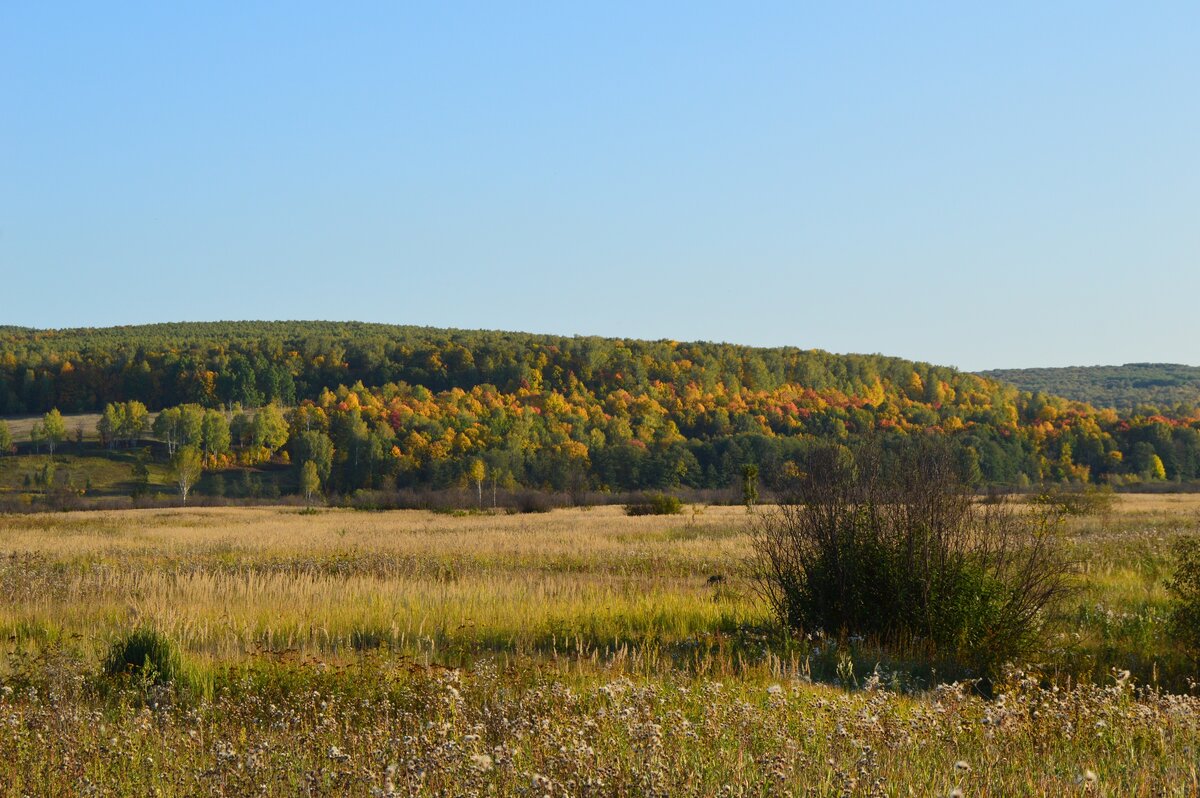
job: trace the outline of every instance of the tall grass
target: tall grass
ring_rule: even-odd
[[[0,516],[0,632],[10,652],[0,672],[0,768],[0,795],[371,794],[543,794],[608,795],[925,794],[1025,794],[1196,795],[1200,708],[1192,699],[1141,687],[1187,692],[1190,669],[1173,647],[1166,622],[1172,543],[1199,526],[1200,497],[1122,497],[1109,516],[1071,520],[1066,541],[1080,559],[1082,592],[1063,620],[1063,632],[1036,667],[1010,673],[995,690],[1008,698],[988,703],[957,689],[927,690],[937,677],[865,640],[783,639],[770,627],[768,610],[748,587],[743,564],[750,552],[744,508],[711,507],[677,516],[627,517],[618,506],[517,516],[335,510],[307,515],[283,508],[233,508]],[[102,675],[112,644],[140,628],[152,628],[173,642],[192,688],[123,686]]]

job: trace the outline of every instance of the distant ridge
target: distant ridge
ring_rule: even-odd
[[[1059,396],[1089,397],[1068,383],[1040,382],[1023,391],[1011,384],[1022,372],[1006,372],[1007,381],[883,355],[838,354],[792,347],[761,348],[722,343],[565,336],[341,322],[228,322],[81,329],[0,331],[0,416],[105,412],[112,428],[121,424],[117,403],[140,402],[143,413],[188,405],[211,420],[209,442],[222,464],[257,462],[265,450],[240,410],[275,403],[288,410],[289,457],[325,451],[331,488],[340,493],[386,488],[451,487],[475,480],[478,463],[520,486],[557,490],[725,489],[739,482],[745,463],[775,474],[819,446],[901,445],[917,436],[944,436],[958,448],[964,478],[979,483],[1027,486],[1041,482],[1133,484],[1200,479],[1200,410],[1166,406],[1123,414]],[[1200,368],[1135,365],[1115,368],[1113,386],[1132,386],[1125,403],[1192,397],[1200,386]],[[26,449],[40,444],[18,440]]]
[[[1149,406],[1166,410],[1179,406],[1200,404],[1200,367],[1166,363],[1131,363],[1118,366],[1083,366],[1052,368],[1006,369],[980,371],[980,375],[1012,384],[1022,390],[1056,395],[1102,408],[1106,407],[1126,411]]]

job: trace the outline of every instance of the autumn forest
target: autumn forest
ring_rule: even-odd
[[[951,369],[875,355],[835,355],[817,350],[555,336],[322,322],[249,322],[177,324],[54,331],[7,328],[0,331],[0,415],[101,412],[100,433],[109,448],[156,440],[169,457],[178,445],[197,447],[208,470],[263,462],[315,463],[322,485],[337,493],[396,487],[448,487],[486,478],[492,483],[560,491],[729,487],[750,463],[772,475],[819,443],[900,442],[913,435],[947,436],[959,450],[964,476],[978,485],[1024,486],[1046,482],[1123,484],[1195,479],[1200,471],[1200,415],[1194,405],[1123,413],[1015,388],[1005,383]],[[39,447],[42,441],[15,441],[14,447]]]

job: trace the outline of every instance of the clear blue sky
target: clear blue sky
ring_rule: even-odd
[[[1156,360],[1200,364],[1200,3],[691,4],[687,3],[404,4],[7,2],[0,15],[0,323],[53,327],[175,320],[317,318],[814,347],[840,352],[881,352],[973,369]]]

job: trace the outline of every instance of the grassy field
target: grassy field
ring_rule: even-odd
[[[1079,564],[1079,590],[1042,660],[1013,669],[990,702],[972,694],[969,685],[931,687],[929,672],[859,641],[781,640],[746,577],[747,515],[743,508],[687,508],[682,516],[630,518],[614,507],[499,516],[274,508],[217,508],[0,516],[0,630],[9,650],[0,678],[0,795],[951,795],[1197,795],[1200,701],[1190,695],[1194,665],[1174,648],[1166,630],[1171,543],[1200,528],[1200,496],[1124,496],[1106,517],[1072,520],[1065,534]],[[184,676],[172,687],[105,678],[101,664],[113,641],[146,626],[169,636],[182,651]]]
[[[136,454],[128,451],[77,455],[69,450],[56,453],[52,459],[49,454],[0,457],[0,495],[26,494],[33,496],[42,494],[44,488],[35,481],[47,464],[53,460],[57,481],[67,480],[73,489],[86,495],[97,496],[127,496],[133,488],[134,482],[132,470]],[[167,464],[149,461],[147,465],[149,472],[149,493],[169,495],[175,492]]]
[[[82,430],[82,439],[91,442],[100,440],[97,425],[103,415],[99,413],[81,413],[77,414],[64,414],[63,419],[66,427],[69,445],[75,442],[78,431]],[[7,417],[3,419],[8,425],[14,442],[23,444],[29,441],[33,427],[42,422],[44,414]],[[152,425],[157,416],[157,412],[148,414],[147,429]]]
[[[146,461],[148,477],[144,496],[135,503],[131,494],[137,489],[133,469],[138,454],[137,450],[102,451],[94,449],[79,454],[71,445],[52,456],[48,454],[0,456],[0,510],[72,509],[93,508],[115,509],[149,505],[164,506],[180,502],[177,485],[174,481],[168,463],[151,458]],[[215,472],[206,472],[193,488],[190,503],[245,499],[276,498],[284,491],[295,491],[290,469],[278,463],[246,468],[231,468]],[[54,489],[47,495],[44,476],[49,463],[54,467]]]

